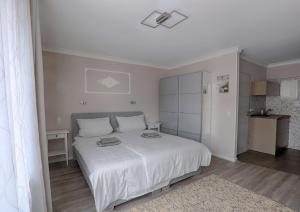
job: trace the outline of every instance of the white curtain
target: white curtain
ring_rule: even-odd
[[[45,108],[44,99],[44,84],[42,54],[41,37],[40,32],[39,9],[38,0],[30,0],[32,33],[34,59],[35,73],[36,90],[37,108],[38,116],[39,136],[42,160],[45,191],[46,200],[48,212],[52,212],[52,201],[50,184],[48,160],[48,144],[46,134]]]
[[[10,212],[11,211],[38,211],[47,211],[45,192],[45,185],[43,175],[43,168],[42,164],[40,146],[36,96],[35,79],[35,71],[30,12],[30,4],[29,0],[0,0],[0,104],[0,211]]]

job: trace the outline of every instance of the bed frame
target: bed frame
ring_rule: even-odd
[[[130,112],[115,112],[83,113],[72,113],[71,116],[71,126],[72,142],[74,142],[74,138],[78,135],[79,131],[79,127],[77,123],[77,119],[83,119],[102,118],[109,117],[111,125],[115,133],[115,130],[116,132],[118,127],[118,123],[116,117],[116,116],[127,117],[141,115],[145,114],[144,113],[140,111],[134,111]],[[170,181],[168,185],[152,192],[150,193],[155,194],[168,189],[171,185],[183,180],[199,174],[201,173],[201,168],[200,166],[198,170],[173,179]],[[88,183],[89,187],[93,194],[93,192],[92,187],[88,176],[90,175],[84,170],[87,170],[83,167],[87,167],[85,163],[78,152],[77,152],[75,148],[73,148],[73,152],[74,158],[78,163],[86,181]],[[107,211],[111,211],[115,208],[114,207],[126,202],[130,200],[118,200],[110,204],[110,206],[105,210]]]

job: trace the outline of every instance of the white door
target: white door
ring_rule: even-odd
[[[248,118],[247,114],[249,110],[250,100],[250,76],[246,74],[242,73],[240,73],[239,88],[239,106],[238,127],[238,138],[237,153],[239,154],[247,151],[248,149]]]

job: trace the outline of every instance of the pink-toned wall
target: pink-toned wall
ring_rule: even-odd
[[[260,111],[261,109],[266,107],[266,96],[251,96],[250,82],[257,80],[266,80],[266,68],[262,66],[255,64],[244,59],[240,58],[240,64],[239,69],[240,73],[239,98],[239,118],[238,131],[239,135],[238,140],[239,153],[241,153],[248,150],[249,130],[248,122],[249,118],[247,114],[250,108],[256,111]]]
[[[252,63],[241,58],[240,61],[240,73],[248,75],[250,79],[250,81],[262,80],[266,80],[267,78],[267,70],[265,67]],[[250,96],[250,92],[249,94],[250,98],[250,108],[255,110],[258,111],[266,107],[266,97],[264,96]],[[243,86],[242,89],[244,88]]]
[[[142,66],[81,57],[48,52],[43,52],[44,66],[45,89],[46,119],[47,129],[70,129],[70,114],[76,112],[126,111],[140,110],[144,111],[148,120],[159,121],[159,79],[163,77],[199,71],[209,72],[211,74],[212,96],[211,101],[212,106],[211,111],[211,137],[209,146],[214,155],[230,160],[236,160],[236,153],[238,98],[238,71],[239,57],[237,53],[229,54],[193,64],[170,70],[164,70]],[[124,95],[86,94],[84,91],[84,68],[104,69],[114,71],[131,72],[132,92],[130,95]],[[223,94],[218,92],[216,76],[230,74],[230,80],[229,93]],[[79,104],[81,100],[87,101],[86,105]],[[137,101],[136,105],[129,104],[131,100]]]
[[[211,138],[209,146],[214,155],[231,161],[236,160],[237,123],[238,103],[238,74],[239,55],[236,53],[232,53],[200,62],[170,70],[165,71],[163,77],[200,71],[211,73],[212,85],[212,95],[211,102],[212,100],[211,117]],[[228,74],[230,75],[229,93],[218,93],[217,76]]]
[[[47,130],[60,129],[70,129],[70,114],[76,112],[96,112],[119,111],[133,111],[137,110],[144,111],[147,119],[154,121],[158,120],[158,104],[159,80],[162,70],[139,65],[135,65],[81,57],[48,52],[43,52],[45,88],[45,99],[46,121]],[[85,93],[84,84],[84,72],[85,68],[103,69],[112,71],[129,72],[131,75],[131,95],[121,94],[89,94]],[[79,104],[81,100],[87,101],[86,105]],[[135,105],[130,104],[131,100],[136,101]]]
[[[253,63],[247,61],[243,59],[240,59],[240,72],[244,73],[250,76],[251,78],[251,80],[266,80],[267,74],[267,69],[265,67],[257,65]]]
[[[284,79],[291,78],[300,77],[300,63],[296,64],[285,65],[271,68],[269,68],[267,70],[267,79]]]

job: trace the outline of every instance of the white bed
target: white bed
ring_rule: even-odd
[[[78,161],[92,191],[94,196],[97,212],[103,211],[117,201],[125,201],[145,194],[151,192],[168,185],[174,179],[196,171],[202,166],[209,166],[211,158],[211,153],[207,147],[200,143],[187,139],[162,133],[162,137],[153,139],[140,137],[142,130],[122,133],[113,133],[114,136],[119,138],[123,142],[119,145],[107,147],[99,147],[95,144],[100,138],[91,138],[75,137],[74,146]]]

